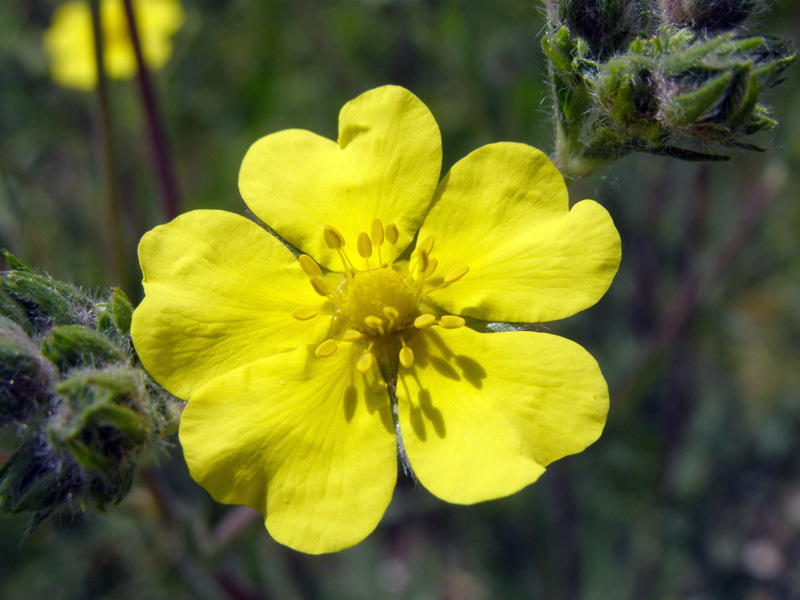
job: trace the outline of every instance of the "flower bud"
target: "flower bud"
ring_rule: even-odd
[[[73,372],[55,388],[60,403],[48,425],[48,434],[53,443],[71,454],[80,465],[87,469],[109,473],[117,477],[121,468],[125,472],[130,465],[134,465],[148,442],[156,437],[159,431],[158,423],[153,414],[143,377],[136,370],[116,367],[103,370],[89,370]]]
[[[757,9],[758,0],[661,0],[661,5],[663,16],[666,22],[688,27],[698,31],[715,31],[728,30],[738,26]]]
[[[27,313],[22,305],[14,299],[2,288],[0,288],[0,316],[7,318],[28,332],[30,331],[31,325],[28,319]]]
[[[594,51],[601,56],[607,56],[619,49],[636,33],[643,14],[643,8],[639,0],[555,0],[555,6],[558,19],[574,34],[586,39]]]
[[[65,326],[54,327],[43,341],[41,347],[42,354],[55,364],[56,364],[63,373],[72,368],[82,366],[93,366],[98,367],[105,364],[122,361],[124,357],[119,348],[110,341],[107,337],[92,329],[78,325],[63,325]]]
[[[623,125],[629,125],[651,117],[656,113],[655,90],[653,83],[653,65],[646,57],[632,56],[621,56],[607,61],[598,77],[597,92],[601,102],[608,106],[615,121]]]
[[[23,309],[33,328],[40,331],[52,325],[64,325],[84,322],[90,313],[92,305],[91,299],[77,287],[54,279],[45,274],[39,273],[30,269],[8,252],[5,257],[12,270],[2,274],[0,281],[2,287]],[[4,313],[16,321],[13,315]]]
[[[23,330],[9,319],[0,316],[0,426],[12,422],[25,422],[48,403],[50,382],[56,376],[54,367],[40,354],[36,345],[31,342]]]
[[[53,514],[75,507],[85,486],[85,478],[77,463],[55,451],[43,437],[36,437],[24,443],[9,459],[0,471],[0,511],[13,514],[29,512],[37,513],[34,518],[37,522]]]

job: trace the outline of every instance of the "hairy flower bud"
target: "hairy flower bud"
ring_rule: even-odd
[[[693,29],[669,24],[662,25],[655,35],[642,32],[628,44],[627,49],[609,57],[592,54],[585,40],[558,22],[548,31],[542,45],[550,66],[550,76],[557,119],[556,162],[567,176],[585,175],[630,152],[642,151],[692,160],[728,160],[725,153],[708,153],[709,142],[725,149],[733,147],[754,150],[760,149],[744,139],[747,135],[771,129],[776,123],[760,100],[764,91],[780,83],[797,57],[789,42],[766,36],[743,37],[740,32],[721,32],[711,36]],[[691,146],[700,146],[704,152],[695,151]],[[559,4],[563,10],[574,5]]]
[[[26,267],[17,259],[6,252],[6,260],[13,270],[3,273],[0,283],[5,291],[23,308],[33,328],[40,331],[46,329],[52,325],[63,325],[83,323],[91,310],[92,300],[77,287],[54,279],[45,274],[39,273]]]
[[[131,369],[113,367],[105,370],[90,370],[73,372],[55,388],[60,401],[48,426],[48,433],[55,444],[66,448],[84,468],[104,471],[115,470],[120,463],[130,464],[135,462],[145,445],[157,435],[159,429],[157,420],[152,413],[148,396],[141,373]]]
[[[55,452],[43,436],[37,436],[28,440],[14,453],[0,470],[0,510],[9,514],[34,513],[34,524],[53,514],[76,508],[86,483],[84,475],[76,462],[69,457]]]
[[[714,31],[727,30],[737,27],[751,15],[758,6],[758,0],[661,0],[661,9],[666,22],[688,27],[698,31]]]
[[[555,7],[558,19],[574,34],[587,40],[594,51],[600,55],[609,55],[620,48],[635,34],[642,19],[642,2],[638,0],[556,0]]]
[[[42,406],[46,405],[49,394],[48,388],[55,375],[55,368],[39,353],[38,349],[21,328],[9,319],[0,316],[0,426],[14,421],[24,422],[30,419]]]
[[[11,269],[0,276],[0,426],[17,424],[16,436],[19,446],[0,471],[0,512],[32,514],[32,527],[50,516],[77,513],[93,505],[102,510],[118,502],[129,492],[137,466],[158,440],[177,429],[178,402],[143,371],[129,339],[133,305],[119,289],[93,299],[78,288],[28,268],[9,253],[5,257]]]

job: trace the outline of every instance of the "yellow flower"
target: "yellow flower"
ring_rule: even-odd
[[[303,130],[287,130],[261,138],[247,152],[240,173],[240,191],[252,211],[292,245],[306,253],[298,258],[251,220],[222,211],[193,211],[144,235],[139,248],[146,297],[134,314],[132,336],[145,367],[172,393],[189,401],[181,420],[180,438],[192,476],[220,502],[246,504],[266,514],[266,526],[277,541],[309,554],[336,551],[358,543],[375,528],[390,501],[397,476],[397,441],[402,441],[417,478],[430,492],[449,502],[466,504],[507,496],[535,481],[553,460],[582,450],[600,435],[607,414],[608,389],[596,362],[582,347],[558,336],[525,330],[481,333],[465,326],[465,321],[536,322],[563,318],[594,304],[607,291],[620,263],[620,240],[608,213],[594,201],[581,201],[570,210],[564,180],[543,153],[524,144],[502,143],[481,147],[456,164],[440,183],[441,141],[437,124],[426,106],[406,89],[383,86],[346,103],[340,114],[338,143]]]
[[[54,12],[52,25],[44,36],[44,47],[50,56],[53,79],[64,86],[82,90],[90,90],[96,85],[97,73],[94,52],[94,37],[89,3],[84,0],[69,0],[58,5]],[[184,13],[179,0],[134,0],[133,3],[144,60],[151,69],[159,69],[166,63],[172,51],[171,37],[181,26],[184,20]],[[111,78],[124,79],[134,77],[138,69],[122,0],[101,0],[101,19],[103,34],[105,69]]]

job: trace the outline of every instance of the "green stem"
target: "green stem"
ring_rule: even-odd
[[[121,203],[116,176],[116,161],[112,138],[112,121],[104,59],[104,44],[99,0],[91,0],[90,5],[94,42],[94,55],[97,74],[97,94],[100,125],[97,135],[101,165],[104,176],[107,197],[106,208],[108,230],[105,241],[112,246],[110,258],[112,276],[120,283],[127,283],[127,275],[124,244],[121,219]]]
[[[158,179],[162,200],[164,213],[168,221],[178,216],[180,206],[180,197],[176,179],[170,158],[165,130],[159,115],[157,100],[152,79],[144,60],[137,24],[131,0],[123,0],[132,43],[138,67],[137,80],[145,115],[145,119],[149,137],[154,166]]]

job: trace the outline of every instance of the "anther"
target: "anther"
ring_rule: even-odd
[[[469,270],[469,266],[465,266],[451,272],[444,276],[444,283],[447,284],[452,283],[459,280],[465,276]]]
[[[383,244],[384,240],[384,228],[379,218],[375,218],[371,225],[371,233],[372,243],[374,246],[379,247]]]
[[[317,357],[324,358],[332,356],[336,351],[338,347],[337,342],[332,339],[327,339],[318,346],[315,351],[315,354]]]
[[[429,261],[428,268],[421,275],[426,278],[432,276],[436,269],[438,265],[438,260],[435,258],[431,258]]]
[[[429,254],[432,252],[434,245],[435,239],[433,235],[430,235],[420,242],[417,246],[418,250],[423,250]]]
[[[412,367],[414,362],[414,358],[413,351],[408,347],[404,345],[401,349],[399,353],[399,361],[404,367],[408,368]]]
[[[345,244],[344,238],[339,231],[330,225],[326,225],[323,229],[323,233],[325,241],[329,248],[335,250],[341,249]]]
[[[370,370],[373,364],[374,359],[372,354],[366,351],[359,359],[357,362],[357,368],[361,373],[365,373]]]
[[[459,328],[465,325],[465,321],[462,317],[451,315],[445,315],[440,318],[439,323],[440,326],[445,329],[454,329]]]
[[[307,276],[312,277],[321,275],[321,269],[314,260],[310,257],[306,255],[300,255],[300,257],[298,258],[301,268]]]
[[[424,248],[420,248],[417,252],[417,274],[421,275],[428,270],[428,251]]]
[[[314,276],[309,279],[309,281],[312,287],[318,294],[325,297],[333,293],[333,287],[319,276]]]
[[[417,329],[421,329],[433,325],[436,321],[436,317],[431,314],[422,314],[414,320],[413,324]]]
[[[342,337],[342,341],[347,342],[353,342],[357,341],[363,337],[361,332],[353,329],[349,329],[344,333]]]
[[[291,313],[292,317],[298,320],[303,321],[309,320],[315,317],[318,313],[315,309],[308,307],[302,307],[297,309],[296,309]]]
[[[396,225],[392,222],[387,225],[385,229],[385,233],[386,239],[389,243],[393,245],[397,243],[399,236],[399,231]]]
[[[386,317],[392,320],[397,320],[399,317],[399,313],[397,309],[391,306],[383,306],[383,312]]]
[[[364,324],[368,327],[372,329],[377,329],[382,336],[384,334],[383,321],[378,316],[370,315],[364,318]]]
[[[361,257],[366,259],[372,256],[372,242],[368,234],[362,231],[359,234],[357,238],[357,249]]]

